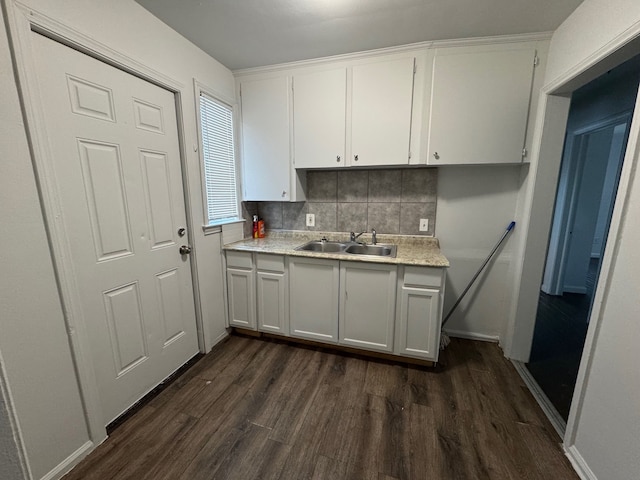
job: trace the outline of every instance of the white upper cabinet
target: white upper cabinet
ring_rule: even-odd
[[[438,48],[435,54],[431,95],[427,163],[431,165],[521,163],[523,158],[536,54],[535,44],[508,44],[487,46]]]
[[[290,77],[286,76],[241,80],[240,89],[242,116],[242,161],[243,183],[243,200],[272,201],[298,201],[304,199],[296,174],[291,165],[290,128]]]
[[[346,131],[346,93],[347,71],[346,67],[324,71],[294,75],[294,164],[296,168],[308,168],[337,167],[345,165]]]
[[[414,75],[414,57],[401,58],[354,66],[352,70],[352,96],[351,101],[352,111],[351,156],[352,166],[404,165],[409,164],[409,155]]]
[[[308,72],[294,73],[293,101],[294,168],[333,168],[347,166],[408,165],[411,134],[414,73],[414,57],[404,55],[366,61],[331,69]]]

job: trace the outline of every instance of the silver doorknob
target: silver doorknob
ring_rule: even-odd
[[[187,255],[191,253],[192,249],[192,247],[187,245],[182,245],[181,247],[180,245],[179,251],[181,255]]]

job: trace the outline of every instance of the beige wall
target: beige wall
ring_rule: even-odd
[[[41,478],[61,464],[89,440],[60,299],[55,280],[53,262],[50,252],[16,86],[6,37],[4,29],[0,33],[0,150],[0,220],[1,224],[0,247],[4,274],[0,280],[1,329],[0,346],[28,458],[34,478]],[[193,224],[192,240],[197,251],[200,294],[204,298],[202,312],[205,332],[209,347],[225,333],[219,234],[204,236],[201,228],[204,218],[202,201],[199,157],[193,147],[197,144],[196,120],[193,78],[230,98],[234,98],[234,82],[230,71],[155,18],[132,0],[91,1],[79,0],[26,0],[29,7],[172,79],[181,85],[183,122],[188,156],[186,160]],[[12,0],[4,0],[9,16],[20,15]]]

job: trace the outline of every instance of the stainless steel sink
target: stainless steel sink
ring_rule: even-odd
[[[380,256],[395,257],[397,250],[397,245],[367,245],[351,242],[343,242],[319,240],[314,240],[298,247],[294,250],[304,251],[308,251],[324,253],[332,253],[356,255]]]
[[[311,241],[303,245],[296,248],[295,250],[308,251],[328,253],[338,253],[343,252],[347,249],[347,244],[340,242],[315,240],[317,241]]]
[[[346,248],[345,252],[349,254],[362,255],[387,256],[396,257],[396,245],[371,245],[355,244],[351,244]]]

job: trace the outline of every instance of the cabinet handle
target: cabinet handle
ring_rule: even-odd
[[[433,156],[437,161],[440,157],[438,153],[439,152],[434,152]]]
[[[358,155],[354,155],[354,160],[357,162],[359,158],[358,159]]]
[[[336,162],[340,162],[341,160],[341,158],[339,154],[337,157],[336,155]]]
[[[283,189],[282,196],[283,198],[286,197],[286,193],[288,193],[284,190]]]

